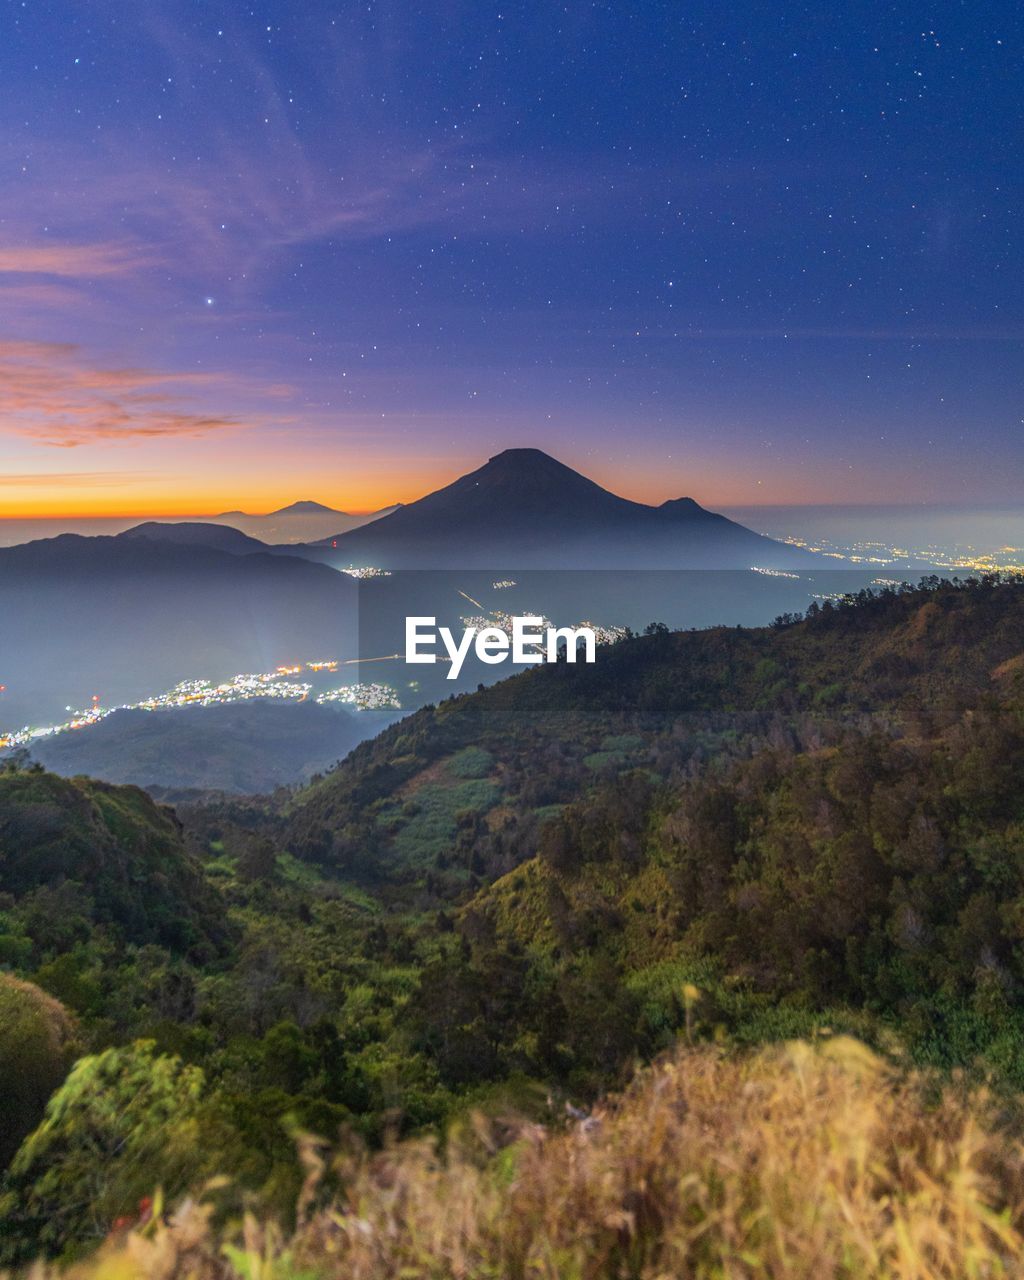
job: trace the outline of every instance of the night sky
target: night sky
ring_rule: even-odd
[[[1006,502],[1024,493],[1021,25],[1017,4],[513,3],[183,3],[4,3],[0,39],[0,511],[10,514],[262,510],[307,497],[353,510],[414,498],[511,445],[538,445],[626,495],[653,501],[689,493],[705,503]]]

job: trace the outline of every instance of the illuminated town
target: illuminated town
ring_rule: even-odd
[[[167,692],[130,703],[104,707],[97,696],[90,707],[80,709],[66,708],[67,718],[59,723],[0,733],[0,751],[26,746],[38,740],[89,727],[120,710],[152,711],[227,704],[258,699],[272,699],[346,705],[358,710],[398,710],[401,706],[396,690],[388,684],[354,682],[316,693],[311,682],[301,678],[304,672],[320,676],[337,672],[340,666],[358,661],[321,658],[303,663],[279,666],[271,672],[238,674],[218,684],[201,678],[182,681]],[[938,570],[977,573],[1024,573],[1024,548],[1008,545],[984,554],[972,548],[953,548],[934,545],[916,549],[868,540],[843,546],[825,540],[788,536],[783,540],[828,559],[863,568],[875,565],[908,570],[908,578],[874,577],[871,585],[881,588],[900,586],[927,565]],[[464,626],[479,629],[494,627],[512,636],[513,615],[503,610],[492,610],[463,591],[458,594],[480,611],[460,618]],[[574,625],[592,629],[598,646],[613,644],[627,636],[627,628],[585,620]],[[799,580],[807,575],[752,565],[749,572],[765,577]],[[391,576],[391,571],[375,568],[342,569],[358,580]],[[841,601],[843,592],[808,590],[808,598],[815,601]],[[507,590],[519,584],[511,578],[492,582],[492,590]],[[546,616],[537,615],[541,631],[555,626]],[[389,661],[401,657],[395,654],[367,661]]]
[[[334,703],[347,705],[359,710],[391,710],[401,708],[397,693],[391,686],[380,683],[352,683],[319,693],[309,699],[314,687],[309,682],[293,680],[305,670],[316,672],[335,671],[339,665],[338,660],[322,660],[305,664],[283,665],[268,673],[239,674],[218,684],[200,678],[181,681],[166,693],[113,707],[101,706],[97,696],[90,708],[82,710],[66,708],[69,718],[58,724],[40,727],[25,727],[18,731],[0,734],[0,750],[22,747],[36,741],[94,725],[117,711],[137,710],[150,711],[229,704],[257,699],[276,699],[300,702],[308,699],[319,705]]]
[[[821,556],[859,566],[882,566],[893,568],[919,569],[926,565],[937,570],[976,573],[1024,573],[1024,547],[1006,545],[989,552],[980,551],[973,546],[953,547],[934,544],[913,548],[871,540],[857,541],[848,546],[833,543],[826,539],[806,539],[788,535],[784,540],[787,544],[804,549]],[[754,572],[766,572],[757,568]]]
[[[353,706],[361,710],[382,710],[399,709],[401,705],[392,686],[380,683],[360,683],[340,687],[317,695],[315,699],[317,704],[340,703]]]
[[[467,628],[473,628],[479,631],[488,628],[496,628],[511,636],[513,630],[514,616],[506,612],[496,610],[484,615],[468,615],[461,618],[463,625]],[[537,617],[539,621],[535,624],[538,630],[545,630],[554,626],[553,622],[545,616],[524,614],[519,616]]]
[[[362,580],[392,576],[392,571],[384,569],[372,567],[348,567],[340,571],[358,580]]]
[[[778,578],[797,579],[798,581],[800,575],[795,573],[776,569],[751,566],[751,572],[765,576]]]
[[[471,615],[462,617],[461,621],[468,628],[474,628],[479,631],[488,628],[495,628],[504,632],[511,638],[513,634],[514,617],[523,615],[511,615],[503,611],[493,611],[485,615]],[[601,624],[588,620],[573,624],[572,629],[587,628],[593,631],[596,643],[600,645],[613,644],[627,636],[627,628]],[[534,625],[538,631],[545,631],[555,627],[554,622],[542,615],[524,615],[540,619]],[[541,649],[541,642],[537,642],[536,648]]]
[[[616,626],[599,624],[590,620],[585,620],[575,625],[579,628],[588,628],[593,631],[597,646],[613,644],[625,638],[629,634],[626,628]]]

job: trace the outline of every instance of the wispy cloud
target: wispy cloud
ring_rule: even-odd
[[[228,114],[205,130],[201,147],[173,146],[173,157],[141,147],[133,131],[109,129],[86,156],[56,141],[33,140],[37,171],[14,194],[0,194],[0,213],[29,239],[23,247],[0,248],[0,273],[31,273],[63,279],[115,279],[160,263],[168,268],[156,281],[170,293],[192,294],[209,279],[229,277],[233,294],[244,296],[264,285],[266,276],[311,245],[358,245],[421,232],[472,237],[572,234],[583,221],[589,226],[630,223],[650,204],[737,178],[735,174],[681,174],[676,166],[648,165],[642,179],[627,158],[515,155],[495,124],[469,121],[424,133],[395,124],[391,110],[369,87],[373,80],[369,67],[332,64],[329,76],[320,59],[312,59],[310,83],[299,96],[308,111],[311,98],[339,124],[326,134],[297,128],[291,94],[282,89],[265,58],[240,33],[230,43],[233,77],[250,89],[244,119]],[[159,4],[146,9],[148,26],[166,62],[181,118],[189,118],[196,107],[204,47],[181,32],[179,23],[157,20]],[[123,226],[126,242],[52,246],[33,243],[24,222],[27,210],[64,228],[69,238],[87,241],[98,226]],[[60,188],[51,175],[71,165],[77,176],[73,189]]]
[[[138,368],[104,368],[85,361],[77,347],[66,344],[8,341],[0,343],[0,425],[8,431],[54,447],[71,448],[94,442],[169,437],[194,437],[246,427],[252,422],[232,416],[192,410],[183,401],[191,392],[220,384],[223,379],[212,373],[178,373]]]
[[[26,308],[34,312],[42,308],[50,309],[59,308],[68,309],[81,301],[82,295],[80,289],[67,283],[48,280],[23,281],[21,277],[0,275],[0,303],[8,314],[15,307]]]
[[[26,244],[15,246],[0,246],[0,274],[37,275],[75,279],[89,279],[130,274],[145,266],[152,265],[153,255],[129,244],[115,243],[95,243],[91,244]]]
[[[130,481],[139,480],[153,473],[142,471],[133,472],[117,471],[82,471],[80,472],[49,472],[0,474],[0,488],[40,488],[69,487],[73,488],[94,487],[119,487]]]

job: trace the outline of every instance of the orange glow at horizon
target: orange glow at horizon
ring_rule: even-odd
[[[383,477],[361,484],[325,483],[323,473],[313,476],[302,474],[284,481],[279,473],[264,483],[253,483],[251,479],[236,489],[222,483],[179,489],[166,485],[127,482],[96,487],[41,484],[21,487],[16,496],[6,491],[0,478],[0,518],[35,519],[113,518],[132,517],[207,517],[230,511],[240,511],[252,516],[260,516],[301,500],[311,500],[351,515],[368,514],[397,502],[412,502],[453,479],[454,475],[440,470],[435,474],[402,475],[392,470],[389,481]]]
[[[238,511],[253,517],[261,517],[301,499],[286,497],[266,505],[246,502],[197,503],[186,500],[148,503],[141,499],[136,502],[123,498],[117,501],[91,503],[83,499],[74,504],[18,503],[0,502],[0,520],[63,519],[73,520],[94,518],[125,519],[131,518],[148,519],[175,517],[187,519],[209,518],[223,513]],[[371,514],[382,507],[394,505],[386,500],[370,505],[343,504],[324,496],[314,500],[345,514],[358,516]]]
[[[268,477],[254,467],[234,485],[219,476],[203,484],[177,485],[177,477],[165,476],[142,480],[127,474],[122,482],[112,475],[101,484],[76,484],[57,474],[49,484],[40,475],[33,484],[6,488],[0,475],[0,519],[203,518],[234,510],[258,517],[301,500],[312,500],[350,515],[364,515],[398,503],[411,503],[484,464],[488,450],[480,454],[405,468],[375,460],[357,472],[350,461],[344,483],[324,475],[325,467],[312,468],[306,458],[283,479],[281,466]],[[706,507],[797,505],[820,500],[819,476],[774,475],[762,480],[740,473],[730,465],[705,460],[702,468],[686,468],[686,479],[675,480],[656,466],[640,464],[631,468],[613,463],[579,464],[563,454],[560,458],[612,492],[635,501],[657,505],[669,499],[690,496]]]

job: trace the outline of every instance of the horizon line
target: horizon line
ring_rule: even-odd
[[[862,510],[867,511],[900,510],[1024,510],[1024,502],[1007,499],[976,501],[911,500],[900,502],[860,502],[854,501],[798,502],[747,502],[731,500],[719,503],[712,499],[701,499],[701,506],[711,502],[718,511],[765,510]],[[85,521],[156,520],[188,522],[202,522],[220,520],[236,514],[239,519],[262,520],[280,514],[287,514],[286,507],[295,504],[289,503],[284,507],[265,512],[249,512],[238,509],[199,512],[178,510],[94,512],[64,511],[24,514],[0,514],[0,523],[67,520]],[[410,504],[387,503],[382,507],[336,509],[310,513],[305,519],[332,515],[358,517],[374,515],[379,511]],[[297,502],[314,501],[300,498]]]

